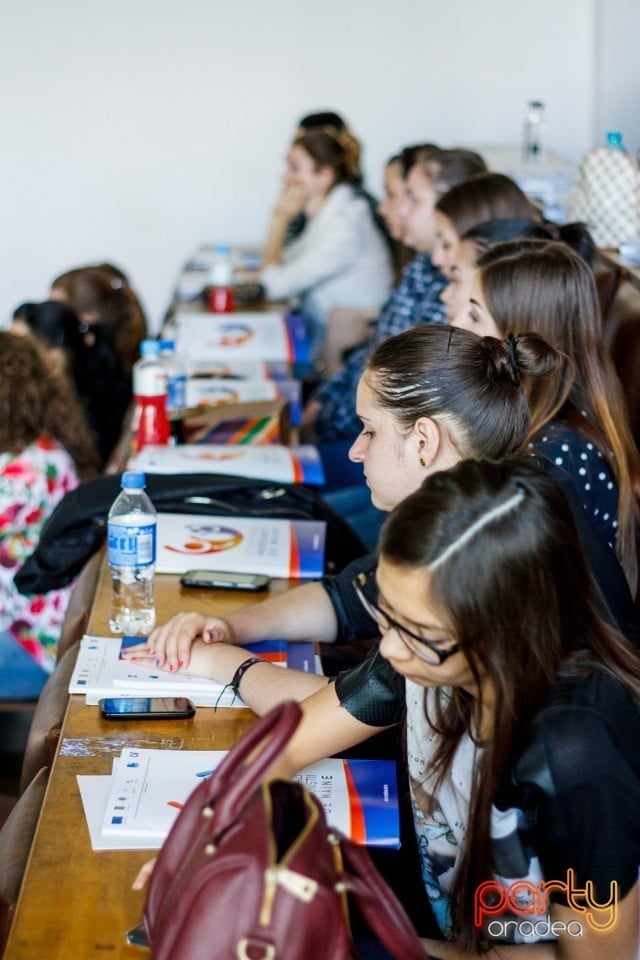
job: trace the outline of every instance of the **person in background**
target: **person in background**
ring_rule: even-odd
[[[456,261],[458,247],[461,237],[474,227],[488,221],[519,220],[541,224],[541,220],[532,204],[517,184],[510,178],[502,174],[490,172],[481,174],[455,186],[437,201],[435,213],[435,236],[432,260],[447,278],[451,280],[451,270]]]
[[[515,218],[490,220],[472,227],[466,231],[458,242],[454,237],[451,241],[455,248],[452,259],[456,259],[449,268],[450,279],[440,298],[444,304],[447,322],[473,330],[473,326],[469,318],[469,302],[474,278],[477,272],[477,259],[483,253],[500,243],[515,240],[533,239],[556,240],[567,244],[578,253],[590,267],[595,253],[595,244],[586,226],[580,222],[560,226],[528,219]],[[453,220],[448,217],[450,227],[457,235],[458,229]]]
[[[431,144],[406,146],[386,163],[384,174],[385,195],[377,209],[385,224],[392,243],[392,255],[396,285],[401,279],[402,272],[413,257],[413,251],[402,242],[405,230],[404,222],[407,210],[407,189],[406,178],[418,155],[437,148]],[[327,325],[324,375],[329,375],[343,366],[346,352],[367,339],[377,315],[377,311],[340,307],[335,307],[329,316]]]
[[[355,397],[358,383],[370,354],[376,345],[393,335],[416,325],[443,322],[444,310],[439,298],[447,281],[433,264],[430,255],[434,243],[435,225],[434,209],[437,199],[454,185],[486,169],[483,160],[474,152],[463,150],[442,151],[435,147],[427,145],[409,158],[413,161],[407,175],[406,207],[402,214],[404,242],[418,252],[402,273],[402,279],[385,304],[367,340],[350,352],[344,367],[331,376],[315,390],[305,408],[303,422],[303,431],[307,438],[321,444],[331,442],[324,451],[323,459],[331,485],[335,488],[349,486],[356,479],[338,474],[332,484],[333,463],[342,463],[347,449],[359,430],[355,411]]]
[[[93,476],[97,467],[97,454],[73,390],[62,373],[53,371],[37,341],[28,335],[0,332],[0,699],[36,699],[55,663],[59,634],[72,586],[40,596],[19,594],[13,582],[14,576],[37,545],[43,525],[58,502],[83,479]]]
[[[146,321],[138,299],[121,271],[109,264],[72,269],[56,278],[51,287],[50,299],[72,308],[78,317],[83,345],[71,356],[71,373],[97,441],[103,466],[107,461],[121,435],[125,418],[132,402],[132,367],[139,355],[140,344],[146,336]]]
[[[640,520],[640,458],[629,428],[621,386],[603,344],[600,311],[593,273],[581,257],[564,243],[526,240],[497,245],[479,258],[468,313],[455,321],[456,326],[465,326],[482,336],[501,337],[533,330],[571,358],[573,367],[568,396],[564,388],[559,394],[538,384],[530,386],[534,448],[569,474],[592,522],[616,551],[634,596],[636,592],[638,575],[637,542]]]
[[[392,272],[388,246],[372,215],[369,205],[356,189],[359,178],[359,145],[351,134],[313,131],[295,140],[287,156],[287,170],[283,179],[283,186],[273,211],[263,254],[261,280],[268,298],[273,300],[297,298],[310,328],[313,362],[322,362],[326,324],[329,313],[335,306],[376,309],[384,302],[391,286]],[[287,227],[291,220],[301,212],[306,215],[305,229],[296,240],[285,245]]]

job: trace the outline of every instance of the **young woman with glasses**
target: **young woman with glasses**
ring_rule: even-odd
[[[380,644],[369,658],[302,702],[303,720],[273,772],[287,776],[320,758],[355,746],[381,729],[401,723],[407,736],[405,756],[423,885],[441,937],[423,941],[430,957],[445,960],[596,960],[604,956],[635,960],[638,949],[638,864],[640,860],[640,754],[640,661],[637,651],[599,616],[595,590],[569,506],[559,486],[525,457],[495,463],[467,460],[431,477],[393,511],[383,527],[376,571],[355,578],[356,592],[380,628]],[[374,579],[377,593],[373,600],[367,591]],[[143,886],[149,864],[135,882]]]

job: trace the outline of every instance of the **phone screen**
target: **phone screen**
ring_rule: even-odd
[[[101,700],[99,704],[101,715],[107,719],[176,719],[193,717],[195,709],[191,701],[184,697],[138,697],[122,698],[108,698]]]

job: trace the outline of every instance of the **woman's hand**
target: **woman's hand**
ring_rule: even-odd
[[[156,863],[157,858],[155,858],[146,862],[140,870],[132,884],[132,890],[142,890],[146,885],[152,873]]]
[[[200,640],[206,644],[221,642],[232,644],[236,642],[234,631],[228,622],[219,618],[208,617],[194,612],[178,614],[161,627],[155,629],[145,643],[123,649],[122,654],[123,659],[140,660],[151,660],[156,667],[174,671],[188,666],[191,654],[191,647],[195,641]]]
[[[276,201],[273,212],[274,217],[286,219],[287,223],[291,221],[303,211],[306,198],[304,188],[295,184],[284,184],[279,196]]]

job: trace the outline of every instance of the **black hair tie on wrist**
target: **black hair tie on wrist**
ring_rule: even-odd
[[[234,701],[238,697],[240,697],[239,688],[240,683],[244,675],[250,667],[257,663],[269,662],[263,658],[257,657],[251,657],[241,663],[236,670],[230,682],[223,687],[217,700],[215,706],[216,710],[223,693],[228,689],[232,689]]]
[[[518,378],[521,372],[516,356],[516,341],[514,335],[509,333],[506,343],[510,364],[514,377]]]

